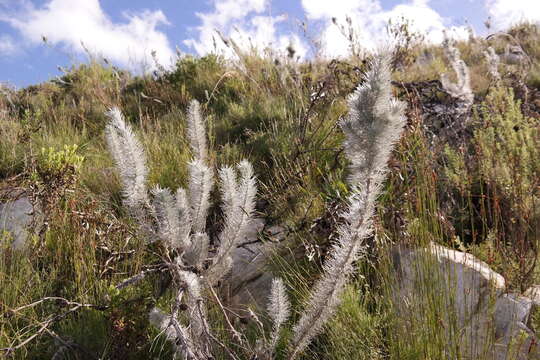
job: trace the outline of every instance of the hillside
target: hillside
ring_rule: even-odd
[[[261,300],[259,278],[281,276],[292,304],[292,315],[281,334],[275,358],[286,358],[293,324],[302,315],[302,308],[339,233],[352,189],[344,132],[339,125],[349,112],[348,99],[370,68],[371,57],[354,56],[347,59],[296,61],[293,56],[281,58],[238,52],[235,62],[214,56],[180,58],[172,70],[159,69],[152,74],[137,76],[95,60],[69,68],[60,78],[18,90],[3,85],[0,98],[0,204],[22,200],[31,205],[28,233],[19,241],[8,231],[0,232],[0,351],[10,359],[171,359],[176,349],[148,319],[152,308],[170,309],[175,300],[175,280],[161,265],[168,252],[161,243],[146,243],[139,222],[124,204],[125,188],[106,141],[107,110],[118,107],[147,155],[148,186],[175,189],[189,186],[192,156],[186,112],[192,100],[198,100],[207,130],[209,168],[216,170],[247,159],[252,164],[258,188],[254,210],[257,226],[245,237],[267,256],[251,278],[242,278],[252,267],[240,267],[239,279],[222,281],[204,295],[210,327],[226,350],[218,346],[213,355],[220,358],[255,359],[261,330],[272,328]],[[406,104],[406,127],[391,156],[386,181],[376,204],[372,235],[366,239],[366,250],[344,292],[339,310],[302,356],[306,359],[442,359],[453,339],[445,332],[444,317],[430,306],[418,312],[422,319],[403,329],[392,292],[392,255],[397,245],[410,249],[426,248],[433,243],[474,255],[505,279],[505,293],[521,294],[540,282],[540,176],[540,27],[524,23],[505,32],[454,44],[468,68],[472,93],[468,94],[444,46],[427,45],[404,34],[393,55],[392,93]],[[210,194],[210,207],[205,229],[211,239],[217,238],[225,223],[220,189],[215,185]],[[526,326],[539,337],[540,314],[533,311]],[[144,271],[146,277],[130,286],[118,285]],[[238,328],[243,337],[240,341],[230,327]],[[251,303],[253,312],[244,310],[247,303]]]

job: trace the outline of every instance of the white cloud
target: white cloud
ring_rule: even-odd
[[[540,1],[536,0],[486,0],[485,5],[488,12],[492,19],[492,25],[495,30],[504,30],[517,23],[524,21],[528,21],[538,23],[540,22]]]
[[[287,20],[286,16],[266,16],[261,14],[267,9],[269,0],[216,0],[214,11],[209,13],[196,13],[201,21],[201,25],[195,28],[198,33],[198,37],[185,40],[184,44],[193,49],[200,55],[217,52],[229,57],[234,55],[232,51],[223,44],[216,31],[220,31],[224,36],[231,39],[245,51],[253,47],[260,51],[268,47],[277,48],[283,52],[290,43],[294,47],[298,56],[303,57],[308,50],[297,34],[282,34],[276,25]]]
[[[302,5],[308,19],[316,20],[332,18],[333,17],[341,17],[355,13],[363,12],[366,13],[374,13],[382,10],[378,1],[370,0],[335,0],[331,1],[327,0],[302,0]]]
[[[372,49],[389,42],[386,30],[386,26],[389,20],[404,17],[412,21],[411,30],[424,34],[428,41],[437,43],[443,40],[443,31],[447,30],[450,36],[458,38],[466,38],[468,35],[465,27],[446,27],[446,20],[434,10],[428,6],[428,0],[413,0],[406,3],[397,5],[390,10],[384,10],[378,0],[302,0],[302,5],[308,19],[324,21],[324,29],[321,34],[321,44],[323,55],[328,56],[346,56],[349,52],[349,41],[332,22],[332,18],[336,18],[338,22],[345,25],[345,16],[351,17],[353,28],[357,34],[359,42],[364,48]]]
[[[20,32],[24,38],[34,44],[41,42],[43,35],[51,44],[64,46],[67,50],[77,53],[84,53],[84,46],[91,52],[102,56],[121,65],[137,68],[144,63],[151,67],[153,63],[150,53],[154,51],[159,62],[166,66],[171,65],[174,54],[170,46],[166,35],[157,29],[159,25],[168,24],[166,17],[161,11],[145,11],[138,13],[124,13],[127,22],[121,23],[114,23],[104,12],[100,5],[99,0],[51,0],[42,7],[36,8],[30,3],[24,2],[23,11],[17,11],[11,14],[2,13],[0,19],[10,24]]]
[[[19,52],[19,48],[16,46],[14,41],[12,37],[8,35],[4,34],[0,36],[0,56],[11,56]]]
[[[465,39],[469,36],[465,26],[447,26],[444,18],[438,13],[427,5],[427,1],[417,0],[410,4],[403,4],[395,6],[391,11],[381,14],[383,20],[385,24],[391,19],[397,19],[401,17],[412,20],[412,30],[424,34],[427,40],[434,43],[439,43],[443,41],[444,37],[443,31],[446,31],[450,37]]]

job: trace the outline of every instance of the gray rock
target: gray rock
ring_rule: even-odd
[[[533,301],[527,297],[516,294],[505,294],[498,298],[495,307],[494,317],[495,329],[495,343],[493,347],[493,359],[498,360],[513,359],[517,360],[540,359],[539,341],[534,332],[526,326],[533,305]]]
[[[31,227],[35,218],[34,213],[34,209],[28,197],[24,196],[14,200],[0,203],[0,232],[7,232],[12,239],[12,248],[22,250],[26,245],[31,232],[30,226]]]
[[[228,306],[238,311],[244,309],[248,306],[255,310],[261,311],[265,311],[267,304],[273,276],[268,271],[267,266],[270,258],[280,244],[278,242],[270,241],[264,242],[259,240],[259,236],[264,230],[265,222],[257,218],[253,223],[253,228],[240,246],[236,248],[233,254],[233,262],[231,271],[225,279],[222,286],[222,291],[226,297]],[[272,227],[268,230],[281,230],[281,228],[276,227]],[[266,230],[273,237],[278,235]]]
[[[514,322],[508,327],[509,331],[503,337],[496,340],[492,350],[492,358],[495,360],[505,360],[509,359],[516,360],[525,360],[540,359],[540,355],[539,340],[532,331],[520,322]]]
[[[249,244],[258,241],[259,233],[261,233],[264,229],[265,225],[265,221],[263,219],[259,218],[254,218],[256,219],[251,220],[250,227],[249,227],[244,239],[243,240],[240,244],[241,246],[245,244]]]
[[[515,294],[504,294],[498,298],[495,305],[494,318],[495,324],[495,335],[497,339],[510,335],[514,332],[515,327],[521,328],[520,324],[526,325],[531,310],[532,302],[529,298]]]
[[[540,285],[533,285],[528,289],[524,292],[524,296],[528,297],[536,306],[540,306]]]
[[[433,244],[427,248],[418,248],[414,249],[401,246],[392,250],[392,262],[397,275],[394,283],[393,300],[398,317],[403,324],[403,329],[412,324],[428,320],[424,311],[428,302],[441,316],[441,321],[445,324],[444,333],[447,337],[449,348],[458,348],[462,359],[491,359],[495,360],[512,359],[540,359],[536,335],[526,326],[534,301],[522,295],[505,293],[505,282],[501,275],[490,269],[488,265],[471,255]],[[460,334],[457,339],[454,334]],[[435,298],[436,304],[432,305]]]
[[[412,249],[404,247],[395,248],[392,255],[395,269],[400,280],[396,282],[398,288],[396,304],[403,308],[408,303],[413,303],[416,297],[426,291],[437,291],[442,294],[443,306],[453,308],[455,313],[458,326],[463,327],[471,316],[491,298],[495,298],[504,291],[505,282],[503,277],[490,269],[488,265],[478,260],[474,256],[437,245],[431,244],[427,249]],[[397,308],[406,313],[409,309]]]
[[[270,227],[269,227],[266,231],[271,241],[275,242],[279,242],[285,239],[285,238],[287,234],[287,230],[285,227],[278,225],[274,225]]]

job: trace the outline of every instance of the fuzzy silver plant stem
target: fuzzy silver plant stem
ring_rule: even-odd
[[[194,272],[178,270],[177,273],[179,280],[185,285],[186,291],[186,303],[188,307],[187,314],[189,320],[191,337],[196,345],[198,349],[205,349],[206,345],[210,342],[205,336],[209,329],[205,328],[206,324],[205,320],[206,310],[202,304],[204,304],[201,295],[201,287],[198,276]]]
[[[153,207],[154,207],[158,224],[158,236],[166,243],[169,248],[174,249],[180,247],[179,240],[181,235],[180,233],[181,229],[180,220],[177,213],[176,205],[176,201],[169,189],[164,189],[158,186],[152,189],[153,199]]]
[[[165,315],[156,309],[150,313],[150,320],[159,328],[176,344],[176,354],[188,359],[207,359],[209,355],[209,331],[206,325],[205,315],[206,311],[202,303],[200,284],[198,276],[193,272],[181,270],[184,266],[182,256],[186,250],[192,249],[190,233],[193,226],[195,240],[200,240],[205,244],[197,248],[197,252],[194,256],[196,264],[200,264],[207,253],[208,241],[204,228],[209,204],[209,195],[213,183],[211,169],[204,163],[204,159],[197,159],[190,163],[189,200],[184,189],[179,189],[174,197],[170,190],[156,187],[152,190],[152,202],[149,201],[146,186],[147,171],[144,152],[141,145],[128,124],[126,124],[119,110],[115,108],[108,112],[110,121],[106,129],[106,135],[109,147],[119,170],[126,199],[126,204],[136,216],[141,226],[148,228],[151,239],[160,238],[168,250],[180,249],[180,255],[168,260],[168,265],[177,286],[177,298],[171,315]],[[178,309],[184,294],[190,310],[187,314],[190,326],[186,328],[179,322]],[[151,215],[156,219],[157,231],[145,219]],[[201,147],[206,143],[199,138],[199,155],[207,151]],[[192,110],[192,122],[199,121],[195,116]]]
[[[210,357],[211,343],[217,341],[210,332],[206,319],[206,311],[202,291],[207,286],[214,286],[230,269],[232,251],[244,237],[250,225],[255,207],[255,198],[257,190],[252,165],[244,160],[238,166],[240,176],[238,181],[234,169],[227,167],[220,170],[225,221],[224,229],[219,236],[220,243],[209,269],[200,276],[195,270],[186,270],[191,267],[203,272],[205,260],[208,256],[209,238],[205,230],[211,190],[213,186],[213,171],[207,164],[207,152],[204,126],[197,101],[191,103],[188,112],[188,136],[194,159],[189,164],[189,178],[187,190],[179,188],[174,196],[170,190],[157,187],[152,190],[152,202],[149,201],[146,186],[147,169],[143,150],[130,128],[123,120],[119,110],[114,108],[109,114],[111,121],[107,128],[107,141],[120,172],[128,207],[139,211],[137,218],[141,226],[152,227],[146,219],[150,214],[156,221],[157,232],[152,229],[151,236],[162,240],[168,250],[179,250],[173,258],[168,259],[167,264],[177,287],[177,298],[171,315],[165,315],[157,310],[151,312],[150,317],[153,323],[165,332],[168,338],[176,343],[177,354],[188,359],[206,359]],[[178,316],[178,309],[183,296],[188,306],[186,315],[189,326],[183,327]]]
[[[209,245],[210,241],[209,236],[205,233],[194,233],[191,238],[190,246],[185,253],[183,259],[186,265],[194,267],[200,271],[203,269],[204,263],[208,256]]]
[[[236,201],[238,198],[238,189],[237,176],[233,167],[225,166],[219,170],[220,187],[222,198],[223,206],[223,210],[225,214],[230,214],[233,210],[236,205]]]
[[[465,62],[461,59],[461,55],[458,49],[454,46],[449,38],[445,37],[443,44],[443,48],[446,56],[456,75],[457,80],[455,83],[451,82],[446,74],[441,74],[441,82],[444,90],[448,92],[453,97],[460,100],[463,112],[467,111],[473,103],[474,99],[474,95],[471,89],[469,70]]]
[[[365,75],[365,83],[359,86],[349,99],[350,113],[341,125],[346,136],[345,151],[351,163],[349,181],[353,188],[352,195],[348,198],[349,206],[344,215],[345,223],[339,227],[339,240],[332,247],[321,278],[317,281],[311,293],[305,309],[298,322],[293,328],[293,337],[290,350],[292,360],[299,355],[322,329],[324,325],[335,312],[340,302],[340,298],[347,282],[354,269],[354,263],[366,248],[364,241],[372,232],[371,219],[373,215],[375,202],[379,193],[387,171],[387,163],[395,142],[399,139],[405,124],[404,104],[394,99],[391,92],[390,71],[390,58],[388,54],[383,54],[372,61],[371,68]]]
[[[287,295],[285,286],[281,278],[275,278],[272,282],[270,297],[268,307],[268,313],[273,323],[273,327],[269,345],[268,346],[268,352],[270,355],[274,353],[279,337],[280,331],[283,325],[288,319],[290,315],[290,304]]]
[[[185,189],[178,187],[175,198],[176,200],[176,211],[180,220],[180,239],[178,240],[179,244],[183,245],[183,249],[188,250],[192,244],[190,236],[191,231],[192,227],[192,222],[190,209],[187,196]]]
[[[232,262],[231,255],[236,246],[242,241],[249,228],[255,208],[255,199],[257,188],[252,166],[248,161],[244,160],[238,166],[241,175],[240,181],[237,185],[234,176],[228,168],[224,168],[220,173],[222,185],[225,211],[225,225],[223,230],[219,236],[220,243],[211,265],[207,271],[205,276],[209,285],[215,285],[230,269]]]
[[[188,108],[187,115],[187,131],[190,147],[191,147],[194,159],[204,161],[206,161],[207,157],[207,150],[206,133],[204,124],[203,119],[200,112],[200,105],[196,100],[192,100]]]
[[[500,58],[492,47],[490,45],[484,53],[484,55],[487,61],[488,67],[489,72],[495,82],[498,83],[501,81],[501,77],[498,68],[500,64]]]
[[[213,174],[211,169],[201,160],[195,160],[189,163],[189,182],[188,186],[189,194],[189,202],[190,206],[193,231],[196,233],[205,231],[207,214],[210,205],[209,201],[210,195],[213,185]]]
[[[131,209],[136,209],[148,203],[147,190],[146,186],[148,170],[146,164],[146,157],[140,143],[135,136],[130,126],[125,122],[119,109],[115,107],[106,112],[110,120],[105,129],[106,139],[110,150],[120,174],[123,187],[126,205]]]
[[[152,190],[153,198],[152,204],[158,227],[158,235],[161,240],[165,242],[170,249],[177,249],[182,253],[188,250],[191,245],[190,233],[192,224],[191,219],[190,210],[187,204],[187,200],[185,190],[181,188],[178,189],[176,197],[172,195],[169,189],[163,189],[157,186]]]

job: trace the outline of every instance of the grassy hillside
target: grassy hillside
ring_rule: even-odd
[[[190,152],[185,133],[185,110],[192,98],[199,101],[209,124],[210,162],[216,168],[246,159],[253,163],[258,180],[257,215],[268,223],[286,228],[286,243],[267,268],[285,279],[296,310],[319,272],[336,231],[349,189],[346,183],[348,173],[339,121],[348,111],[346,99],[361,80],[369,59],[356,57],[339,60],[316,59],[306,62],[240,53],[237,62],[210,55],[202,58],[182,57],[173,69],[139,77],[96,61],[72,67],[57,79],[15,91],[5,86],[0,97],[0,197],[4,202],[24,192],[44,214],[26,250],[12,250],[10,236],[2,235],[0,254],[0,348],[16,348],[8,354],[16,359],[68,358],[73,359],[123,359],[172,358],[171,347],[147,321],[150,307],[170,304],[174,295],[166,288],[167,279],[156,274],[134,286],[117,291],[114,285],[158,262],[157,247],[146,245],[123,207],[120,180],[105,142],[106,109],[117,105],[135,130],[148,156],[149,184],[175,189],[186,184]],[[430,325],[403,335],[392,323],[392,306],[384,290],[390,274],[386,265],[389,244],[427,245],[430,241],[473,253],[505,277],[509,288],[523,293],[531,284],[540,284],[539,244],[540,100],[540,28],[524,24],[509,30],[507,34],[456,44],[471,72],[474,105],[465,123],[448,111],[456,101],[441,88],[440,74],[453,73],[440,47],[405,41],[395,54],[394,94],[407,103],[407,128],[391,159],[389,177],[377,207],[375,230],[367,258],[358,265],[357,278],[349,285],[337,316],[311,346],[304,358],[331,359],[437,359],[437,343],[425,341]],[[528,56],[521,64],[500,64],[501,82],[491,77],[484,52],[490,45],[501,55],[509,45],[519,45]],[[217,307],[211,310],[215,334],[242,355]],[[217,232],[223,219],[218,206],[211,208],[209,232]],[[249,332],[257,333],[257,322],[251,318],[233,319]],[[73,303],[52,299],[32,304],[45,297],[61,297]],[[217,204],[220,196],[216,189],[211,195]],[[258,235],[269,242],[268,232]]]

